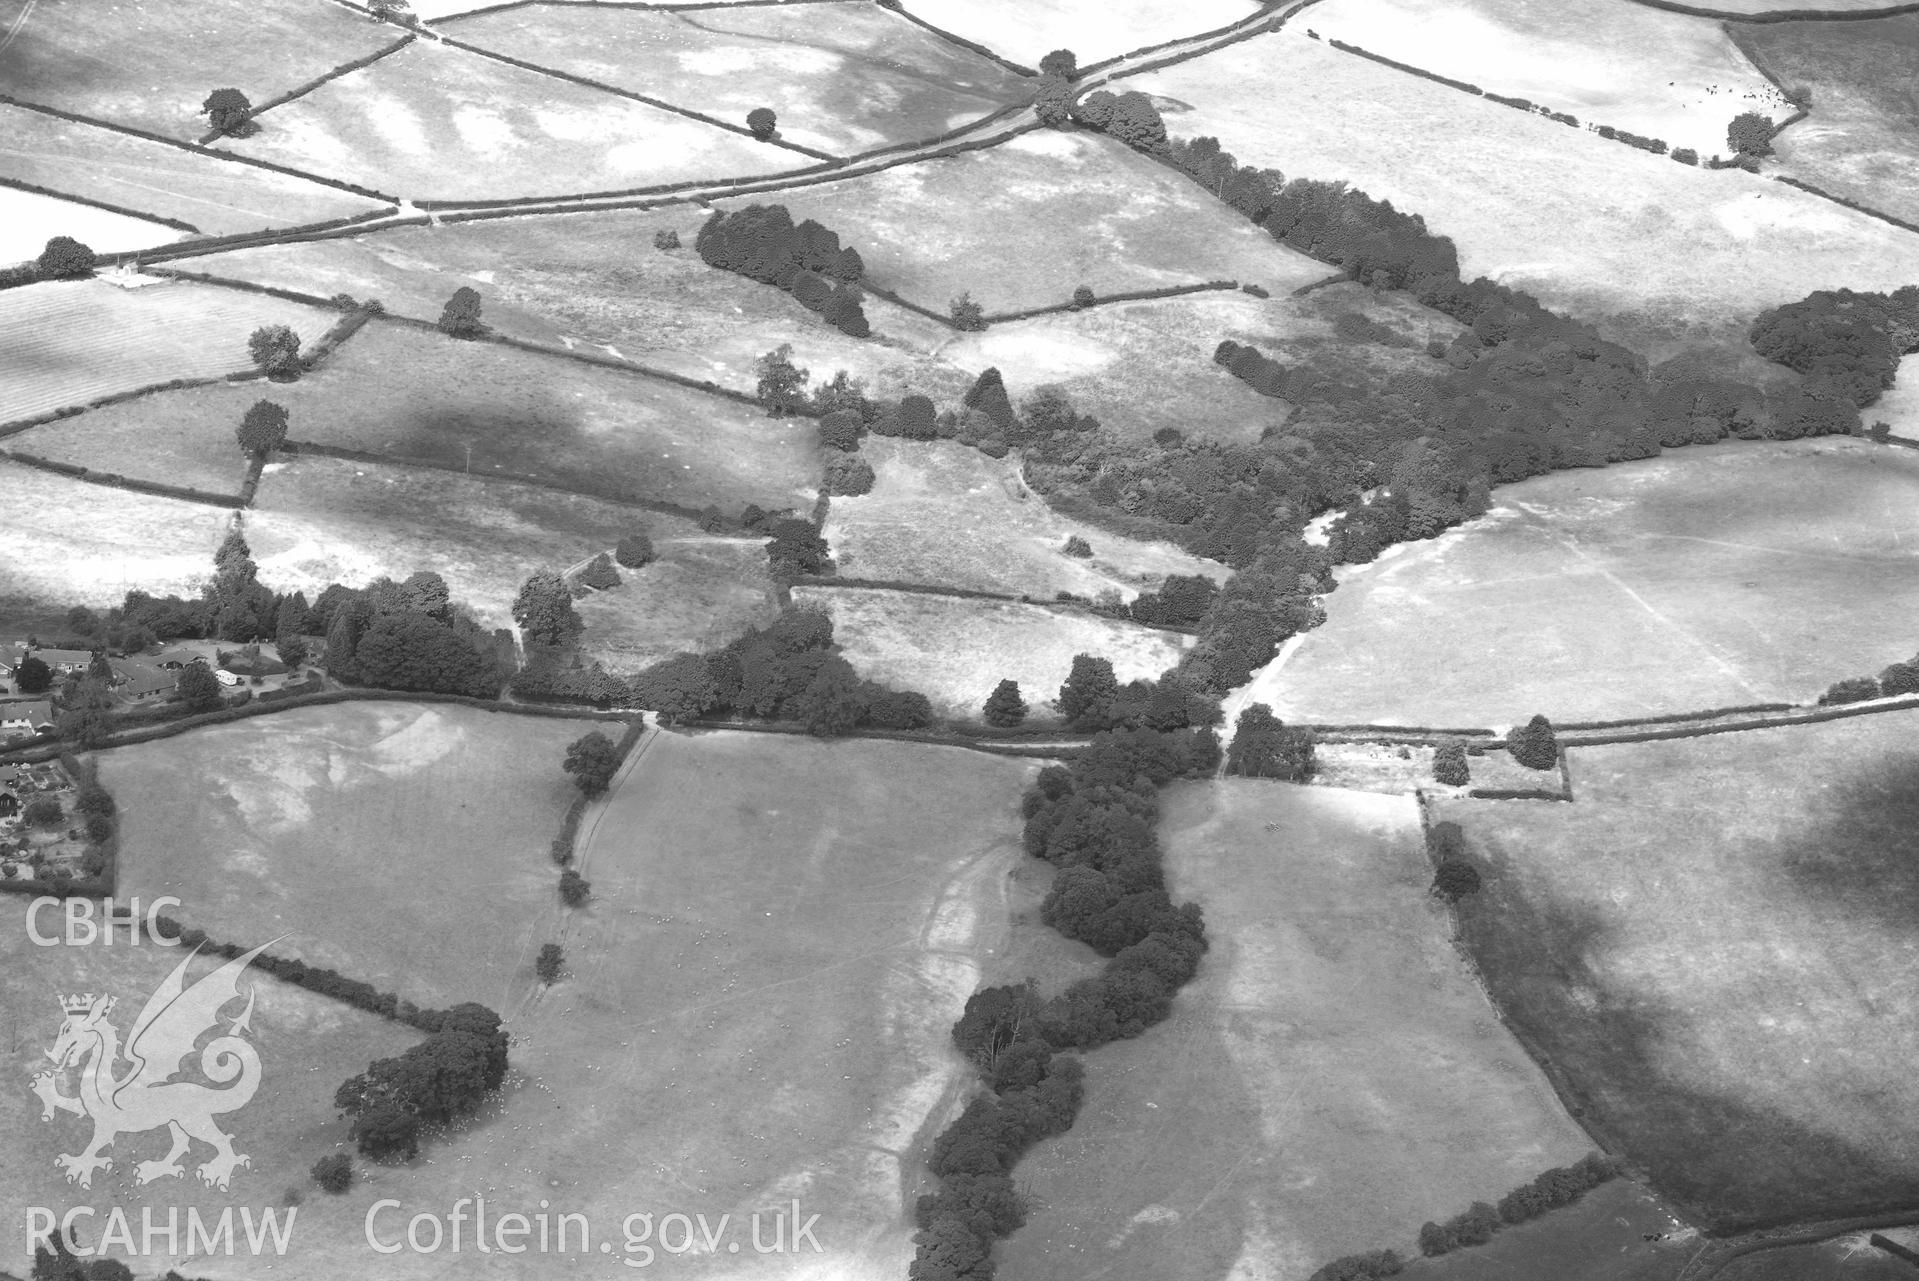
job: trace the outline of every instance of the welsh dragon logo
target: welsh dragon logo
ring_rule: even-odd
[[[90,994],[62,997],[65,1020],[48,1056],[58,1068],[35,1075],[32,1087],[44,1105],[44,1122],[63,1111],[93,1120],[93,1139],[81,1153],[55,1157],[67,1180],[89,1188],[95,1171],[112,1171],[114,1161],[103,1154],[122,1136],[165,1127],[171,1134],[172,1149],[162,1158],[137,1162],[135,1173],[139,1185],[184,1174],[181,1158],[189,1155],[194,1139],[213,1148],[213,1157],[196,1168],[200,1181],[224,1191],[236,1167],[252,1165],[249,1157],[234,1150],[232,1137],[214,1124],[214,1116],[242,1109],[256,1093],[262,1072],[257,1050],[247,1039],[256,993],[248,987],[245,1010],[199,1052],[199,1070],[215,1085],[173,1080],[204,1034],[219,1027],[221,1009],[241,996],[238,977],[268,944],[236,957],[188,987],[185,972],[199,949],[188,955],[148,998],[122,1046],[118,1030],[107,1020],[116,1003],[113,997]],[[77,1094],[65,1094],[59,1088],[78,1069]]]

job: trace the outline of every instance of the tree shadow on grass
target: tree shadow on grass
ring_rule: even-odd
[[[1686,1009],[1615,989],[1595,960],[1609,949],[1613,929],[1602,912],[1591,905],[1528,897],[1507,872],[1524,853],[1477,847],[1474,852],[1487,872],[1485,890],[1462,903],[1460,931],[1498,1005],[1532,1053],[1546,1064],[1574,1116],[1603,1144],[1643,1170],[1657,1190],[1712,1232],[1728,1232],[1805,1219],[1837,1217],[1919,1204],[1919,1167],[1887,1159],[1752,1101],[1679,1081],[1662,1067],[1666,1042],[1685,1039],[1691,1017]]]
[[[1782,832],[1763,855],[1784,873],[1788,883],[1805,897],[1830,904],[1842,918],[1866,919],[1890,931],[1919,937],[1919,751],[1883,755],[1832,789],[1805,823]]]

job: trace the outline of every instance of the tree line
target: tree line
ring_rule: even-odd
[[[871,335],[858,285],[865,267],[856,249],[841,245],[838,234],[809,218],[796,225],[785,206],[752,204],[728,214],[716,209],[702,225],[695,239],[695,249],[705,263],[781,288],[847,335],[862,339]]]

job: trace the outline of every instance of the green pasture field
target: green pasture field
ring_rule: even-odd
[[[997,460],[954,442],[915,442],[868,436],[860,451],[878,474],[874,490],[866,496],[833,498],[825,531],[842,576],[1029,595],[1050,602],[1062,590],[1093,599],[1108,589],[1129,599],[1171,574],[1205,573],[1222,580],[1232,572],[1222,564],[1192,556],[1170,543],[1135,540],[1059,515],[1022,484],[1015,460]],[[1086,538],[1095,553],[1089,560],[1065,556],[1061,548],[1073,534]]]
[[[809,507],[819,485],[821,461],[813,419],[771,419],[760,409],[646,376],[495,344],[464,342],[411,326],[376,322],[365,327],[318,371],[272,391],[291,414],[290,438],[373,452],[398,463],[413,460],[470,469],[476,477],[495,471],[533,476],[587,495],[721,507],[730,517],[749,501],[768,509]]]
[[[993,147],[777,194],[796,219],[813,217],[858,248],[872,283],[944,315],[951,300],[966,292],[988,315],[1066,303],[1081,284],[1103,294],[1229,279],[1262,285],[1277,295],[1326,276],[1331,269],[1274,241],[1245,218],[1180,174],[1098,134],[1040,130]],[[723,201],[723,208],[770,202],[767,197]]]
[[[21,181],[153,215],[183,221],[211,236],[286,227],[358,215],[386,207],[379,202],[301,178],[0,104],[0,174]]]
[[[1694,739],[1574,749],[1570,754],[1579,800],[1569,805],[1445,800],[1435,816],[1460,821],[1487,885],[1463,910],[1462,934],[1502,1009],[1564,1074],[1590,1119],[1691,1220],[1721,1231],[1761,1222],[1846,1217],[1913,1205],[1919,1184],[1911,1163],[1916,966],[1912,772],[1919,767],[1911,714],[1892,714]]]
[[[630,673],[679,651],[717,649],[754,625],[764,625],[779,613],[762,539],[720,538],[702,534],[692,522],[648,514],[645,524],[660,559],[638,569],[616,566],[623,582],[617,587],[591,593],[574,604],[587,627],[580,641],[585,653],[604,662],[609,670]]]
[[[1824,189],[1910,221],[1919,220],[1919,160],[1911,141],[1913,125],[1919,122],[1919,95],[1912,86],[1919,73],[1919,14],[1878,20],[1728,25],[1733,38],[1749,57],[1789,86],[1802,85],[1813,90],[1812,115],[1778,135],[1774,143],[1779,168]]]
[[[92,1134],[85,1119],[62,1113],[43,1123],[41,1103],[28,1091],[31,1077],[51,1066],[45,1056],[62,1028],[61,996],[88,992],[110,994],[118,1002],[108,1019],[125,1039],[148,997],[187,954],[183,949],[127,946],[123,926],[113,946],[33,946],[24,927],[29,898],[9,894],[0,900],[0,1028],[5,1032],[0,1061],[12,1095],[0,1113],[0,1138],[8,1157],[0,1166],[0,1211],[15,1225],[0,1250],[0,1267],[27,1277],[33,1259],[25,1246],[26,1207],[43,1207],[60,1216],[73,1207],[97,1207],[96,1215],[72,1220],[83,1245],[98,1245],[112,1206],[124,1210],[139,1248],[144,1208],[163,1230],[170,1210],[178,1215],[180,1253],[169,1259],[163,1233],[154,1243],[154,1255],[129,1257],[116,1247],[107,1253],[148,1276],[175,1263],[198,1276],[243,1277],[261,1266],[248,1252],[236,1207],[276,1211],[283,1226],[295,1193],[300,1197],[289,1256],[330,1224],[340,1240],[356,1241],[361,1219],[314,1195],[307,1173],[316,1159],[346,1147],[347,1126],[331,1103],[336,1087],[376,1058],[397,1055],[421,1038],[412,1029],[250,970],[238,987],[255,992],[249,1035],[262,1063],[258,1090],[245,1106],[214,1119],[252,1165],[235,1170],[225,1192],[200,1182],[195,1169],[213,1153],[196,1142],[181,1177],[137,1185],[134,1165],[166,1156],[169,1145],[165,1129],[124,1133],[113,1144],[113,1170],[95,1174],[88,1189],[67,1182],[54,1158],[81,1152]],[[211,1227],[225,1210],[234,1210],[239,1253],[232,1257],[183,1257],[189,1209]],[[41,933],[62,933],[58,910],[39,913]],[[215,969],[214,960],[193,961],[187,979],[190,984]],[[225,1013],[232,1020],[243,1009],[237,1001]]]
[[[1136,49],[1223,27],[1257,12],[1242,0],[1197,0],[1190,4],[1170,0],[1119,0],[1109,5],[1025,5],[1013,0],[913,0],[906,9],[922,20],[983,45],[1020,64],[1036,69],[1047,52],[1064,47],[1075,51],[1080,67]]]
[[[0,578],[9,593],[57,606],[57,614],[77,603],[96,607],[121,603],[128,588],[193,595],[212,572],[212,558],[233,516],[227,509],[157,497],[83,482],[0,458],[0,491],[8,500],[0,507]]]
[[[1870,1244],[1871,1232],[1857,1232],[1816,1244],[1762,1251],[1736,1259],[1715,1275],[1725,1281],[1910,1281],[1914,1266]],[[1890,1228],[1877,1233],[1911,1250],[1919,1249],[1919,1233],[1910,1228]]]
[[[0,186],[0,264],[27,262],[36,258],[54,235],[69,235],[101,254],[147,249],[181,240],[185,232],[146,219],[131,217],[92,206]]]
[[[780,290],[704,264],[692,247],[706,211],[688,204],[652,210],[627,210],[401,229],[349,240],[236,251],[197,260],[193,269],[322,294],[373,292],[396,314],[434,321],[454,288],[468,284],[483,295],[483,320],[504,334],[542,343],[572,342],[596,354],[616,353],[633,360],[749,393],[755,389],[757,358],[783,344],[792,344],[794,360],[821,383],[843,368],[875,392],[964,390],[971,378],[930,358],[930,353],[954,336],[949,328],[868,295],[863,306],[875,336],[863,341],[844,335]],[[655,231],[674,229],[683,247],[665,252],[653,246]]]
[[[274,298],[179,283],[124,289],[97,280],[44,282],[0,292],[0,422],[12,422],[118,392],[183,378],[214,378],[254,368],[247,345],[249,335],[261,325],[289,325],[309,346],[339,319],[338,314]],[[102,359],[108,342],[112,359]]]
[[[630,1213],[731,1215],[738,1255],[716,1263],[728,1276],[899,1278],[912,1257],[910,1199],[923,1186],[926,1146],[971,1092],[973,1075],[951,1047],[949,1028],[1008,932],[1001,882],[1020,854],[1018,796],[1037,765],[953,749],[731,733],[658,733],[645,741],[604,807],[590,812],[582,828],[581,869],[594,894],[583,910],[551,910],[546,937],[564,947],[565,971],[550,990],[526,984],[509,1017],[516,1077],[493,1124],[462,1136],[457,1158],[407,1170],[407,1205],[450,1205],[482,1180],[490,1206],[550,1199],[556,1207],[580,1211],[620,1250],[620,1222]],[[818,1252],[755,1255],[750,1248],[750,1214],[788,1208],[797,1196],[803,1217],[817,1213]],[[526,1275],[573,1275],[579,1261],[527,1255]],[[402,1276],[442,1276],[445,1259],[418,1258]],[[362,1213],[374,1196],[354,1192],[346,1200]],[[654,1257],[661,1270],[696,1261]]]
[[[533,961],[557,903],[548,847],[578,791],[560,767],[566,744],[597,728],[617,738],[620,726],[429,704],[370,702],[291,710],[105,753],[101,775],[125,815],[119,870],[119,894],[181,899],[176,915],[220,940],[253,945],[285,935],[274,950],[373,984],[424,1007],[443,1008],[471,999],[505,1014],[531,983]]]
[[[264,579],[281,590],[315,593],[336,580],[358,586],[382,574],[399,578],[423,568],[443,574],[455,598],[467,601],[490,627],[515,627],[509,610],[522,584],[533,572],[570,567],[610,547],[629,531],[652,528],[659,515],[577,495],[437,470],[361,463],[313,456],[268,464],[245,530]],[[202,554],[201,576],[208,574],[217,535]]]
[[[1583,1155],[1591,1146],[1477,988],[1452,946],[1445,911],[1426,893],[1432,876],[1412,799],[1256,780],[1175,784],[1166,794],[1160,829],[1174,898],[1196,900],[1206,912],[1210,949],[1196,980],[1180,993],[1168,1023],[1087,1056],[1087,1100],[1073,1130],[1038,1147],[1016,1170],[1034,1205],[1029,1223],[1003,1247],[1005,1275],[1136,1280],[1257,1274],[1298,1278],[1350,1251],[1391,1247],[1407,1256],[1422,1221],[1447,1217]]]
[[[834,618],[836,643],[862,676],[902,689],[924,693],[941,715],[977,719],[984,701],[1003,678],[1016,680],[1033,715],[1042,714],[1070,673],[1073,656],[1083,653],[1110,659],[1119,681],[1158,676],[1174,665],[1190,637],[1096,616],[1063,613],[1028,604],[947,597],[887,590],[804,587],[793,588],[794,602],[818,604]]]
[[[1486,1244],[1434,1258],[1413,1258],[1402,1274],[1409,1281],[1537,1281],[1548,1276],[1563,1281],[1672,1281],[1702,1243],[1697,1232],[1680,1224],[1651,1192],[1630,1178],[1617,1178],[1586,1193],[1578,1201],[1530,1222],[1506,1228]],[[1647,1242],[1649,1234],[1664,1238]]]
[[[90,8],[84,21],[51,4],[41,12],[31,5],[0,58],[0,82],[13,97],[195,142],[210,128],[200,104],[214,88],[238,87],[256,107],[349,62],[396,43],[404,33],[394,26],[374,23],[342,6],[309,4],[301,0],[210,0],[185,7],[121,2]],[[23,5],[10,0],[0,10],[10,24]]]
[[[1278,168],[1290,178],[1338,179],[1425,218],[1428,228],[1457,242],[1464,277],[1484,275],[1527,291],[1657,360],[1700,343],[1743,353],[1746,331],[1757,312],[1822,288],[1891,289],[1919,278],[1919,238],[1760,176],[1691,167],[1335,50],[1296,25],[1124,83],[1162,98],[1168,131],[1176,137],[1214,135],[1242,161]],[[1286,128],[1286,121],[1339,119],[1338,129]]]
[[[1024,79],[868,2],[670,12],[536,7],[486,14],[456,25],[458,38],[500,53],[635,92],[741,125],[752,109],[766,106],[776,112],[779,139],[835,154],[850,155],[887,145],[934,137],[1031,95]]]
[[[90,410],[77,416],[46,423],[9,438],[8,446],[37,456],[149,481],[192,487],[207,493],[233,495],[240,490],[250,462],[237,443],[236,431],[247,408],[262,399],[275,400],[280,387],[267,381],[177,389]]]
[[[1607,468],[1541,477],[1495,490],[1492,514],[1437,539],[1393,549],[1369,567],[1341,569],[1342,586],[1326,599],[1327,622],[1254,679],[1244,697],[1269,703],[1285,719],[1460,726],[1508,726],[1542,712],[1556,720],[1609,719],[1777,701],[1809,701],[1841,677],[1875,673],[1919,648],[1911,621],[1919,585],[1912,571],[1918,539],[1919,454],[1846,438],[1780,443],[1728,442]]]
[[[1324,37],[1341,39],[1374,53],[1576,117],[1582,126],[1607,125],[1697,150],[1702,158],[1731,154],[1726,126],[1740,112],[1757,111],[1779,122],[1794,111],[1744,56],[1720,21],[1605,0],[1571,0],[1545,9],[1519,0],[1471,0],[1439,6],[1417,6],[1404,0],[1332,0],[1315,6],[1301,20]]]
[[[1374,295],[1362,286],[1344,284],[1318,289],[1300,299],[1282,291],[1266,301],[1238,292],[1209,292],[1167,299],[1121,303],[997,324],[980,333],[961,335],[939,353],[943,358],[971,366],[997,365],[1016,398],[1040,383],[1053,382],[1070,394],[1076,406],[1122,437],[1141,440],[1168,426],[1188,435],[1250,445],[1289,417],[1289,403],[1260,395],[1212,360],[1223,339],[1252,344],[1289,367],[1303,365],[1324,377],[1358,385],[1375,385],[1406,369],[1429,373],[1439,368],[1422,351],[1429,337],[1450,342],[1461,327],[1401,294]],[[1406,349],[1346,341],[1335,334],[1331,323],[1342,313],[1355,313],[1392,328],[1416,344]]]
[[[423,41],[259,117],[262,131],[249,139],[222,139],[221,147],[416,199],[502,199],[630,189],[704,178],[717,179],[784,172],[818,163],[804,154],[765,144],[662,109],[485,58],[438,42]]]

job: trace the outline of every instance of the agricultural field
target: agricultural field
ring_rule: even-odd
[[[1546,9],[1517,0],[1472,0],[1440,6],[1420,6],[1405,0],[1331,0],[1314,6],[1302,21],[1320,34],[1420,68],[1575,116],[1583,126],[1607,125],[1697,150],[1703,158],[1730,153],[1726,126],[1739,112],[1758,111],[1778,122],[1794,110],[1746,58],[1721,22],[1640,5],[1574,0]],[[1734,26],[1733,31],[1775,29]]]
[[[912,0],[906,10],[924,21],[982,45],[1019,64],[1035,69],[1047,52],[1064,47],[1075,51],[1080,68],[1140,48],[1216,29],[1249,17],[1259,11],[1241,0],[1198,0],[1183,4],[1162,0],[1121,0],[1093,11],[1068,5],[1034,7],[1011,0]]]
[[[648,528],[659,519],[654,513],[567,493],[444,471],[307,456],[268,464],[245,529],[263,580],[285,590],[305,590],[310,597],[334,581],[359,586],[382,574],[398,578],[427,567],[444,576],[455,598],[469,603],[489,627],[511,627],[510,606],[526,578],[539,569],[557,570],[580,563],[634,530]],[[202,553],[207,575],[217,534]]]
[[[1727,1281],[1910,1281],[1913,1265],[1871,1245],[1872,1232],[1849,1233],[1818,1244],[1768,1250],[1736,1259],[1715,1275]],[[1909,1227],[1883,1229],[1877,1233],[1911,1250],[1919,1250],[1919,1232]]]
[[[1581,1156],[1593,1145],[1559,1106],[1547,1081],[1500,1023],[1452,947],[1446,913],[1427,893],[1431,872],[1412,799],[1248,780],[1175,784],[1165,795],[1160,827],[1172,895],[1203,906],[1211,948],[1197,979],[1182,992],[1167,1023],[1087,1056],[1087,1101],[1072,1131],[1037,1148],[1018,1168],[1035,1206],[1027,1225],[1003,1247],[1006,1274],[1141,1281],[1172,1276],[1221,1277],[1262,1268],[1266,1276],[1303,1277],[1340,1254],[1391,1246],[1406,1256],[1422,1221],[1445,1218]]]
[[[1912,127],[1919,119],[1919,96],[1912,88],[1919,71],[1919,14],[1878,20],[1730,25],[1731,36],[1750,59],[1790,86],[1803,86],[1812,90],[1812,114],[1774,139],[1779,169],[1829,191],[1910,221],[1919,221],[1919,158],[1911,144]]]
[[[233,1173],[228,1191],[215,1190],[198,1181],[192,1167],[209,1158],[211,1149],[197,1144],[184,1177],[138,1186],[135,1181],[135,1162],[163,1158],[169,1146],[164,1129],[123,1134],[113,1148],[114,1169],[96,1175],[89,1191],[67,1183],[54,1158],[82,1151],[92,1130],[84,1119],[57,1113],[50,1124],[27,1088],[31,1077],[44,1070],[62,1024],[61,996],[88,992],[111,994],[119,1003],[108,1019],[126,1037],[145,1001],[186,955],[157,947],[41,947],[30,944],[23,924],[28,899],[10,894],[0,901],[7,925],[0,932],[0,1068],[15,1091],[0,1115],[0,1140],[9,1158],[0,1164],[0,1211],[24,1226],[28,1206],[97,1205],[98,1216],[74,1220],[83,1245],[98,1243],[110,1206],[123,1208],[138,1240],[143,1206],[164,1227],[170,1210],[178,1212],[183,1246],[189,1208],[211,1226],[224,1210],[245,1204],[255,1215],[274,1207],[284,1227],[290,1194],[308,1188],[307,1171],[316,1160],[344,1145],[347,1127],[331,1104],[335,1088],[374,1059],[398,1054],[421,1038],[411,1029],[249,970],[239,985],[254,992],[249,1036],[261,1059],[258,1091],[246,1106],[216,1119],[252,1164]],[[171,1262],[226,1281],[259,1266],[252,1258],[168,1257],[163,1233],[146,1263],[164,1269]],[[336,1217],[340,1235],[358,1231],[364,1210],[352,1213],[310,1203],[301,1205],[291,1242],[296,1250],[321,1216]],[[24,1276],[32,1262],[17,1229],[0,1252],[0,1264]],[[187,982],[194,982],[216,967],[204,958],[190,964]],[[55,914],[43,912],[39,922],[57,933]]]
[[[72,236],[102,254],[151,248],[180,240],[185,233],[165,225],[76,202],[0,186],[0,265],[36,259],[49,239],[58,235]]]
[[[1192,638],[1093,615],[1058,612],[1031,604],[959,598],[889,590],[800,587],[792,589],[794,602],[816,604],[833,616],[836,646],[863,676],[897,688],[924,693],[942,716],[977,718],[981,705],[1003,678],[1017,681],[1028,705],[1037,714],[1052,700],[1069,674],[1074,656],[1082,653],[1109,658],[1119,681],[1158,676],[1173,665]]]
[[[1276,295],[1327,276],[1326,266],[1275,242],[1242,216],[1182,175],[1098,134],[1040,130],[1021,135],[992,148],[898,167],[844,181],[795,188],[776,197],[798,219],[813,217],[859,249],[871,283],[944,315],[951,300],[966,292],[990,315],[1066,303],[1081,284],[1103,294],[1224,280],[1262,285]],[[730,209],[749,201],[717,202]]]
[[[1702,1243],[1699,1233],[1679,1222],[1650,1191],[1630,1178],[1617,1178],[1586,1193],[1576,1202],[1530,1222],[1505,1228],[1486,1244],[1441,1256],[1411,1260],[1402,1275],[1410,1281],[1537,1281],[1544,1276],[1564,1281],[1673,1281]]]
[[[167,5],[153,6],[122,0],[107,7],[92,7],[83,22],[56,5],[36,12],[35,5],[11,0],[0,6],[0,18],[11,24],[9,41],[0,54],[0,83],[16,98],[188,141],[197,141],[210,127],[200,105],[214,88],[238,87],[257,108],[342,65],[394,44],[404,33],[392,26],[374,24],[344,6],[316,5],[299,0],[206,0],[185,16]]]
[[[1884,0],[1807,0],[1803,4],[1796,0],[1789,5],[1783,5],[1776,0],[1710,0],[1710,2],[1690,6],[1731,15],[1744,15],[1774,13],[1783,11],[1827,13],[1839,15],[1899,7]]]
[[[434,321],[453,289],[466,284],[483,294],[483,320],[506,336],[623,357],[751,394],[757,381],[756,360],[781,344],[792,344],[794,360],[821,383],[843,368],[876,392],[964,390],[971,378],[932,359],[931,353],[955,335],[947,327],[869,295],[863,305],[875,336],[861,341],[840,333],[781,290],[705,265],[691,246],[707,212],[689,204],[650,209],[585,213],[533,220],[474,221],[338,241],[234,251],[199,259],[195,269],[328,296],[340,290],[379,297],[392,314]],[[674,230],[683,247],[661,251],[652,244],[655,231]]]
[[[622,584],[578,599],[574,606],[586,625],[580,646],[590,658],[602,661],[611,672],[631,673],[680,651],[717,649],[752,626],[768,624],[778,612],[762,538],[724,538],[702,534],[692,522],[648,514],[646,522],[658,559],[639,569],[618,566]]]
[[[1126,82],[1159,98],[1174,137],[1213,135],[1242,161],[1281,169],[1289,178],[1338,179],[1425,218],[1428,228],[1457,242],[1464,277],[1483,275],[1533,293],[1548,307],[1572,314],[1656,361],[1699,344],[1744,350],[1746,329],[1757,312],[1829,287],[1887,291],[1919,278],[1919,239],[1886,224],[1744,171],[1704,171],[1339,52],[1291,27]],[[1338,130],[1284,128],[1283,121],[1340,119]]]
[[[1167,299],[1122,303],[995,324],[983,332],[961,334],[940,351],[941,358],[965,365],[999,367],[1015,399],[1040,383],[1052,383],[1069,393],[1077,409],[1091,413],[1116,434],[1139,441],[1168,426],[1189,437],[1251,445],[1290,416],[1288,402],[1260,395],[1212,360],[1220,340],[1250,343],[1287,366],[1306,365],[1322,378],[1373,386],[1406,369],[1429,373],[1440,369],[1422,350],[1431,337],[1449,342],[1462,328],[1447,317],[1420,307],[1404,294],[1375,295],[1362,286],[1343,284],[1316,289],[1302,298],[1283,293],[1265,301],[1239,292],[1209,292]],[[1405,347],[1343,337],[1335,326],[1343,315],[1391,328]]]
[[[909,1199],[921,1185],[926,1144],[970,1091],[972,1075],[950,1046],[949,1031],[985,962],[1007,943],[1001,880],[1020,855],[1018,794],[1037,766],[955,749],[724,733],[659,733],[644,742],[606,804],[584,822],[579,858],[594,895],[584,910],[550,913],[548,934],[567,954],[561,982],[545,992],[529,988],[509,1013],[516,1077],[495,1124],[463,1134],[449,1157],[405,1172],[406,1203],[452,1205],[484,1170],[489,1203],[552,1201],[583,1212],[608,1237],[632,1211],[730,1214],[743,1242],[751,1213],[800,1202],[802,1217],[817,1212],[820,1253],[755,1256],[744,1243],[727,1276],[897,1278],[911,1260]],[[380,1275],[443,1276],[444,1259],[414,1258]],[[539,1274],[562,1275],[567,1260],[551,1258]]]
[[[1845,438],[1804,442],[1730,443],[1681,451],[1604,470],[1561,473],[1498,489],[1489,515],[1429,542],[1399,546],[1365,569],[1344,569],[1342,586],[1325,601],[1328,619],[1257,676],[1241,696],[1270,704],[1285,719],[1450,726],[1510,726],[1540,711],[1555,719],[1609,719],[1776,701],[1809,701],[1841,677],[1870,674],[1911,657],[1917,641],[1910,621],[1919,585],[1912,571],[1918,538],[1919,453]]]
[[[369,452],[398,463],[416,461],[472,472],[530,476],[571,491],[617,500],[678,504],[696,510],[715,503],[730,516],[751,501],[767,509],[810,507],[819,483],[821,463],[814,422],[805,418],[771,419],[762,410],[642,375],[489,343],[462,342],[425,328],[378,322],[365,327],[317,372],[271,390],[290,415],[289,438]]]
[[[654,187],[686,181],[786,172],[818,163],[802,153],[767,144],[643,103],[526,70],[437,42],[423,41],[259,117],[262,132],[248,139],[223,138],[220,147],[419,200],[502,199]]]
[[[1690,1218],[1710,1227],[1859,1215],[1913,1204],[1919,1189],[1910,1160],[1915,1029],[1913,907],[1919,900],[1909,849],[1916,751],[1909,712],[1685,740],[1574,749],[1569,755],[1580,798],[1570,805],[1444,800],[1436,816],[1460,821],[1488,885],[1463,911],[1462,934],[1504,1011],[1564,1074],[1594,1124]]]
[[[289,325],[309,347],[340,318],[337,314],[261,295],[181,283],[135,289],[119,289],[103,280],[45,282],[0,292],[0,423],[11,422],[116,393],[180,379],[210,379],[253,369],[246,340],[255,328],[275,324]],[[101,344],[111,340],[114,359],[100,360]]]
[[[39,457],[142,480],[192,488],[211,494],[233,495],[239,493],[250,462],[237,443],[236,433],[246,409],[261,399],[275,400],[279,387],[259,380],[171,390],[90,410],[77,416],[45,423],[8,438],[4,447]]]
[[[534,64],[550,67],[741,125],[758,106],[775,111],[779,139],[842,156],[938,135],[1031,95],[1026,80],[869,2],[669,11],[536,6],[477,16],[452,28],[463,41]]]
[[[229,510],[86,483],[0,458],[0,491],[8,499],[0,514],[0,558],[9,595],[97,607],[120,603],[129,587],[152,592],[193,594],[212,573],[212,558],[232,518]]]
[[[472,999],[504,1013],[530,982],[530,966],[556,907],[548,847],[578,791],[560,767],[566,744],[596,728],[618,738],[619,724],[493,713],[460,706],[373,701],[291,710],[104,754],[101,776],[125,814],[119,870],[120,894],[181,899],[176,915],[217,939],[251,946],[285,936],[273,951],[359,978],[425,1007],[444,1008]],[[420,929],[423,912],[442,928]]]
[[[180,220],[211,236],[274,229],[371,213],[390,207],[380,202],[302,178],[227,159],[213,152],[196,152],[0,103],[0,175],[75,196],[83,196],[155,216]]]
[[[1190,555],[1172,544],[1132,539],[1059,515],[1023,485],[1015,459],[995,460],[955,442],[913,442],[868,435],[860,451],[876,472],[876,487],[866,496],[833,498],[824,532],[842,576],[1029,595],[1050,602],[1062,590],[1091,599],[1109,590],[1128,600],[1170,574],[1206,573],[1222,581],[1232,572],[1224,565]],[[1091,559],[1068,557],[1061,551],[1068,537],[1083,536],[1094,549]]]

